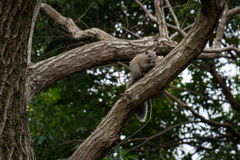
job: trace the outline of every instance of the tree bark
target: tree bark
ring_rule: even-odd
[[[226,2],[225,0],[220,1],[216,0],[202,0],[202,7],[194,25],[191,29],[186,37],[179,43],[177,47],[172,50],[163,60],[144,77],[137,82],[128,89],[126,91],[122,97],[116,102],[110,111],[102,121],[97,128],[81,145],[74,153],[69,159],[71,160],[80,159],[99,159],[105,155],[112,147],[119,143],[119,136],[122,130],[126,125],[133,115],[137,107],[138,106],[148,99],[154,96],[160,92],[180,73],[201,53],[207,42],[217,22]]]
[[[23,1],[9,0],[4,0],[0,2],[3,6],[0,14],[0,85],[1,83],[0,90],[0,160],[15,159],[13,160],[22,159],[28,159],[32,160],[35,159],[35,155],[27,121],[27,117],[26,108],[27,104],[26,101],[25,88],[26,74],[28,51],[28,41],[30,36],[30,32],[33,15],[37,0],[27,0]]]

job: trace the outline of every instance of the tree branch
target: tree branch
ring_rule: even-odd
[[[179,100],[173,95],[167,91],[165,90],[164,89],[164,93],[170,97],[171,99],[175,101],[179,104],[186,107],[183,108],[186,108],[191,111],[194,116],[201,119],[201,121],[217,127],[224,127],[228,129],[235,137],[240,138],[240,133],[235,130],[235,128],[231,125],[228,123],[222,123],[211,120],[208,120],[199,114],[192,108],[190,107],[185,103]]]
[[[54,21],[60,25],[64,26],[72,36],[74,39],[79,40],[93,39],[98,40],[116,40],[118,39],[105,32],[97,28],[88,29],[84,31],[80,30],[75,24],[73,20],[70,18],[66,18],[64,17],[51,7],[49,5],[42,3],[41,6],[41,11],[49,17],[53,19]]]
[[[165,4],[166,3],[173,18],[176,24],[177,28],[180,28],[179,22],[170,4],[168,0],[165,0]]]
[[[33,96],[37,94],[50,85],[63,78],[70,75],[83,71],[87,69],[117,61],[128,61],[138,54],[150,49],[151,50],[156,50],[158,55],[166,55],[175,47],[175,43],[167,41],[165,38],[153,37],[149,37],[138,40],[134,40],[130,41],[125,40],[111,41],[101,41],[86,45],[63,53],[51,58],[44,60],[32,65],[27,67],[27,74],[28,78],[27,87],[29,91],[27,96],[28,102]]]
[[[153,22],[158,23],[157,19],[150,13],[150,11],[145,8],[142,4],[142,3],[137,0],[134,0],[134,2],[138,4],[149,17]]]
[[[155,10],[157,18],[158,28],[159,26],[159,32],[160,36],[167,38],[169,38],[167,26],[164,13],[163,6],[163,0],[154,0],[155,6]]]
[[[238,101],[236,100],[231,92],[231,91],[227,86],[225,82],[217,72],[215,69],[215,64],[211,64],[211,68],[213,69],[209,70],[209,71],[213,77],[217,82],[218,83],[219,83],[222,89],[224,94],[225,94],[226,98],[234,109],[240,114],[240,105]]]
[[[32,45],[33,33],[35,25],[35,24],[37,17],[38,13],[39,15],[39,11],[41,4],[41,0],[38,0],[37,2],[34,10],[35,10],[32,21],[30,32],[30,36],[28,42],[28,59],[27,64],[30,65],[31,63],[31,57]]]
[[[182,125],[190,123],[196,123],[199,121],[189,121],[185,122],[182,123],[178,124],[177,124],[166,129],[159,133],[147,138],[144,138],[144,141],[138,145],[137,145],[132,148],[126,151],[129,152],[130,152],[141,146],[145,144],[149,141],[157,137],[162,135],[170,130],[174,128],[180,127]]]
[[[230,12],[226,3],[226,5],[223,14],[223,15],[217,29],[216,35],[216,39],[214,45],[212,47],[216,49],[217,48],[221,48],[221,44],[223,37],[224,33],[224,29],[228,20],[233,16],[239,13],[240,13],[240,7],[236,7],[236,8],[230,10]],[[208,52],[208,54],[204,53],[199,56],[198,59],[212,59],[220,56],[220,55],[219,51],[218,53],[213,51],[214,52]],[[238,53],[239,53],[240,50],[238,48],[231,46],[228,47],[230,48]],[[204,50],[205,53],[208,49]],[[226,51],[225,49],[224,51]]]

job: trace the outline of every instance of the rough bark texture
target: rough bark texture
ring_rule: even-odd
[[[148,37],[139,40],[127,41],[128,40],[105,41],[101,41],[86,45],[61,54],[57,56],[51,58],[29,66],[27,70],[27,74],[29,78],[27,84],[27,101],[29,102],[33,96],[37,94],[50,85],[54,83],[58,80],[71,75],[78,72],[97,66],[112,63],[110,62],[118,61],[131,60],[135,56],[140,53],[142,53],[148,49],[152,50],[156,50],[158,55],[166,55],[176,46],[176,42],[166,40],[165,38],[153,37]]]
[[[36,4],[36,0],[24,0],[26,1],[18,0],[2,0],[0,3],[2,4],[0,10],[1,10],[0,15],[0,85],[1,83],[0,90],[0,160],[15,159],[13,160],[22,159],[35,159],[35,154],[33,148],[31,137],[28,126],[27,121],[26,107],[27,105],[25,97],[25,81],[26,77],[25,74],[27,66],[27,60],[28,40],[29,40],[31,24],[33,16],[34,9]]]
[[[199,55],[205,46],[217,22],[226,2],[227,1],[211,0],[202,0],[202,7],[194,25],[189,32],[189,34],[180,42],[178,46],[174,49],[163,59],[162,63],[158,65],[152,70],[143,78],[126,90],[124,94],[114,105],[110,111],[102,121],[97,128],[81,145],[74,153],[69,159],[73,160],[78,159],[100,159],[108,151],[119,142],[119,136],[121,131],[126,125],[133,115],[136,109],[136,107],[145,101],[149,98],[153,97],[161,91]]]

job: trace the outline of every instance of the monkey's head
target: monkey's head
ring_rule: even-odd
[[[152,65],[154,67],[156,63],[157,56],[155,51],[149,50],[148,49],[145,53],[146,57],[146,61]]]

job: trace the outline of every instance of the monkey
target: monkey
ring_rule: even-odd
[[[145,52],[134,57],[130,62],[131,79],[129,83],[128,83],[126,87],[127,89],[131,86],[137,81],[143,77],[156,65],[156,61],[159,59],[156,54],[156,52],[151,50],[150,50],[145,51]],[[146,102],[142,103],[137,109],[136,114],[137,118],[142,122],[145,122],[147,115],[148,110],[148,106]]]

